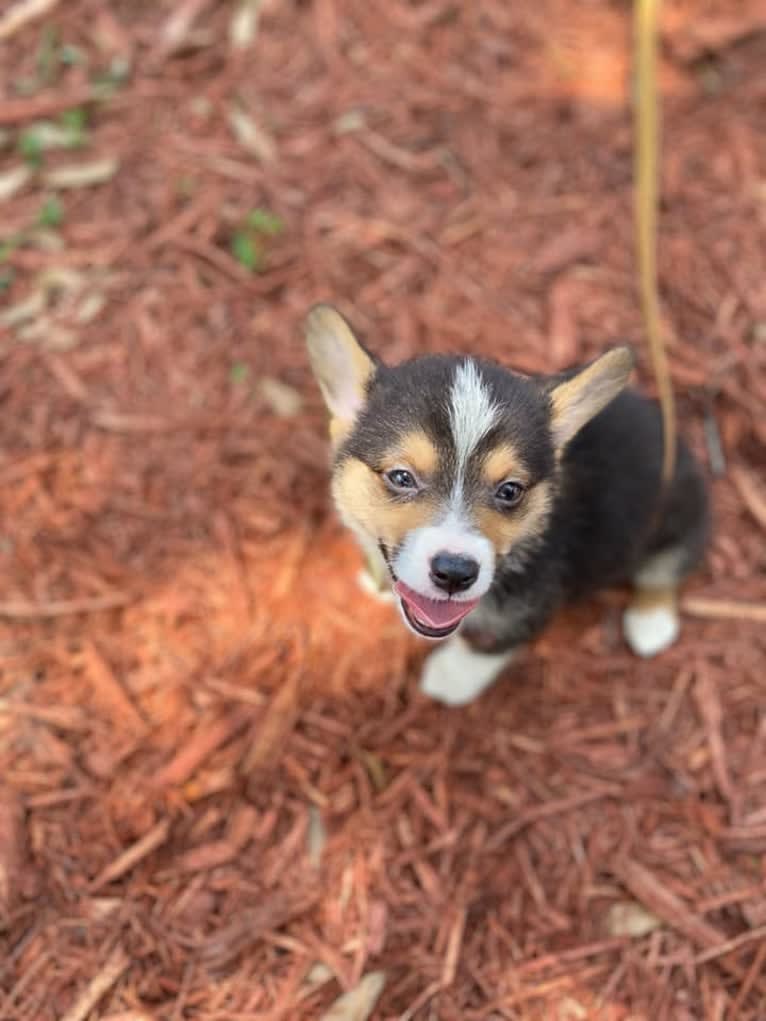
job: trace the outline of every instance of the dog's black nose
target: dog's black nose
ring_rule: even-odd
[[[433,557],[430,568],[430,578],[437,587],[450,594],[464,591],[471,587],[478,577],[480,568],[478,563],[470,557],[444,552],[440,552]]]

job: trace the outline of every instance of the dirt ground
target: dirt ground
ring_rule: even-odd
[[[664,138],[660,285],[682,425],[711,475],[717,526],[706,568],[687,589],[683,640],[653,663],[630,657],[618,632],[625,593],[612,593],[565,616],[473,707],[448,711],[417,694],[424,645],[406,634],[394,610],[363,595],[356,581],[361,558],[329,507],[324,413],[305,360],[298,324],[313,300],[333,299],[388,360],[439,349],[484,353],[525,370],[554,370],[625,339],[637,348],[641,384],[652,389],[636,296],[631,204],[630,5],[624,0],[386,0],[175,0],[48,0],[43,17],[11,25],[28,0],[0,4],[0,665],[0,1017],[13,1021],[319,1020],[345,991],[330,1020],[451,1021],[603,1019],[607,1021],[761,1021],[766,1015],[766,415],[766,13],[760,0],[666,0],[663,11]]]

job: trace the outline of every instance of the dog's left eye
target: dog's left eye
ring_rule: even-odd
[[[514,481],[506,481],[498,487],[495,494],[495,498],[503,508],[510,508],[516,506],[522,499],[526,491],[522,483]]]
[[[415,477],[408,471],[404,469],[394,469],[385,473],[384,477],[392,489],[397,491],[412,490],[417,489],[417,483]]]

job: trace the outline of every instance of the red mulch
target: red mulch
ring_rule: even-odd
[[[390,360],[428,350],[458,349],[496,356],[522,369],[554,369],[626,338],[640,349],[642,383],[651,387],[637,306],[631,220],[631,126],[627,101],[629,5],[614,0],[456,3],[452,0],[272,0],[261,4],[256,34],[239,49],[229,38],[238,3],[66,0],[1,44],[0,179],[24,163],[17,145],[34,120],[87,104],[86,136],[71,148],[45,150],[35,171],[1,206],[0,316],[37,295],[37,306],[0,327],[0,1017],[17,1020],[314,1019],[369,972],[386,973],[374,1019],[762,1020],[766,993],[766,541],[766,36],[762,2],[666,2],[662,78],[665,96],[661,284],[682,423],[714,476],[717,529],[707,568],[689,589],[683,641],[654,663],[631,658],[619,637],[619,592],[567,615],[474,707],[448,712],[416,693],[423,646],[405,633],[394,611],[361,594],[356,578],[361,559],[329,508],[324,417],[304,356],[298,321],[314,299],[334,299]],[[35,230],[51,170],[109,159],[102,183],[60,191],[62,222]],[[279,216],[285,229],[260,243],[263,263],[253,272],[232,257],[231,238],[254,208]],[[250,119],[234,131],[233,109]]]

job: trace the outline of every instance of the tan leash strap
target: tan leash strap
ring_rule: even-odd
[[[634,57],[636,77],[635,118],[635,221],[641,307],[653,370],[657,385],[663,425],[663,454],[662,477],[663,490],[669,485],[674,475],[677,439],[676,415],[672,383],[661,325],[657,280],[657,227],[659,176],[659,105],[657,80],[658,14],[660,0],[635,0]]]

